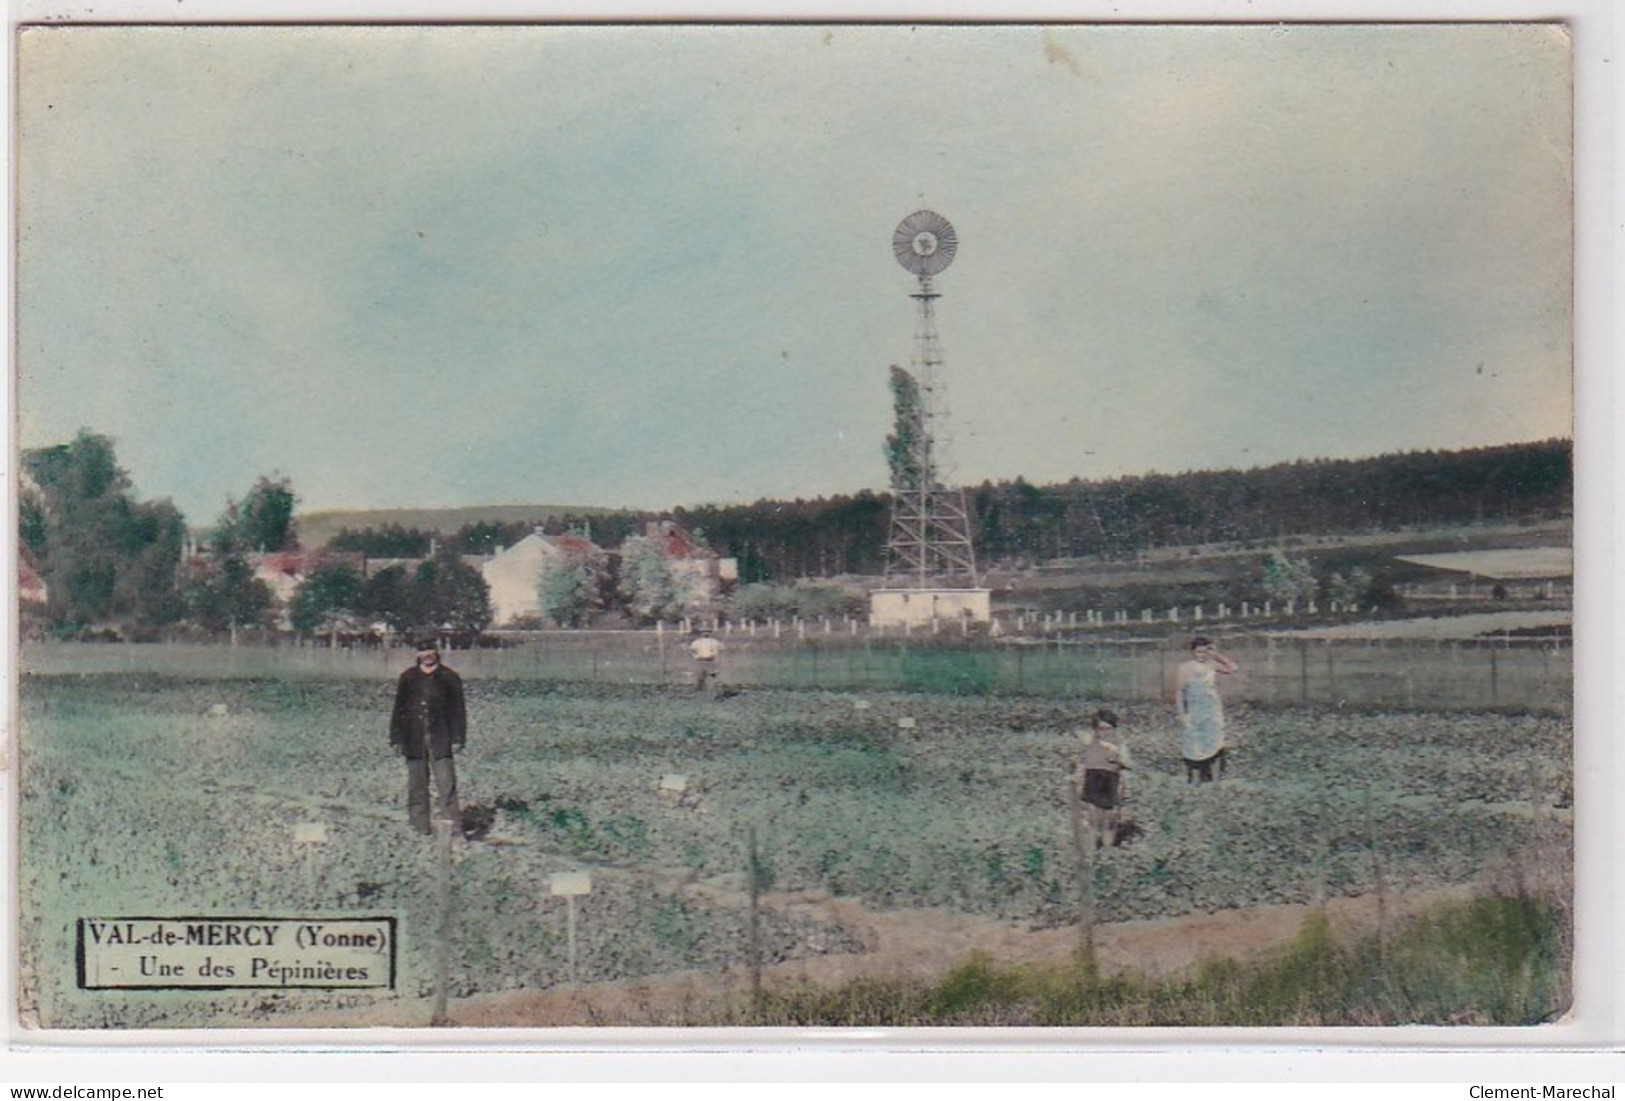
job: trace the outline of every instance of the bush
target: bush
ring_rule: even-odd
[[[806,619],[824,616],[837,617],[847,615],[861,616],[867,613],[867,596],[863,592],[835,582],[823,581],[809,581],[792,584],[761,582],[740,586],[731,597],[731,611],[734,619],[745,620],[790,619],[797,616]]]

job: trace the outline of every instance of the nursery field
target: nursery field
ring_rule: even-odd
[[[1066,774],[1081,723],[1098,701],[1023,696],[748,687],[702,699],[677,686],[469,678],[470,743],[458,763],[462,800],[488,820],[482,840],[455,842],[449,864],[404,821],[404,769],[386,745],[391,679],[195,677],[136,672],[25,674],[21,688],[21,970],[24,1019],[49,1028],[278,1026],[346,1012],[351,1023],[423,1023],[441,981],[450,1000],[689,973],[742,975],[753,965],[865,953],[865,930],[794,899],[849,897],[876,911],[950,911],[1043,929],[1077,924],[1080,896],[1091,895],[1093,919],[1101,924],[1376,893],[1390,904],[1439,887],[1524,879],[1568,864],[1572,848],[1571,726],[1561,714],[1435,713],[1235,702],[1230,722],[1240,744],[1226,778],[1203,788],[1185,785],[1172,716],[1157,702],[1116,704],[1134,765],[1125,784],[1133,831],[1125,844],[1081,860],[1072,835]],[[75,971],[80,919],[167,916],[396,917],[400,943],[393,990],[85,990]],[[550,893],[556,874],[587,872],[591,890],[567,899]],[[751,906],[751,881],[772,905]]]

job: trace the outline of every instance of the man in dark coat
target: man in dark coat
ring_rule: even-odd
[[[394,750],[406,758],[408,769],[408,807],[410,824],[422,833],[431,833],[430,804],[430,780],[432,774],[435,797],[433,817],[457,824],[460,818],[453,756],[466,742],[466,713],[462,680],[458,674],[440,662],[438,644],[433,638],[417,642],[417,662],[399,676],[389,736]]]

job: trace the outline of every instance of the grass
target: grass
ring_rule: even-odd
[[[968,693],[843,695],[761,689],[721,702],[631,685],[471,680],[471,739],[458,771],[466,803],[495,807],[503,845],[474,846],[456,868],[460,943],[452,961],[454,996],[559,983],[566,971],[563,909],[543,891],[551,873],[588,864],[598,873],[577,934],[582,981],[642,978],[681,968],[737,969],[750,949],[743,904],[684,894],[688,883],[724,875],[744,880],[755,833],[757,876],[766,888],[856,896],[875,908],[936,907],[1050,928],[1072,922],[1081,882],[1063,795],[1080,708],[1041,698],[996,699]],[[21,950],[39,985],[42,1016],[56,1026],[223,1024],[243,1019],[245,998],[93,998],[73,986],[73,919],[84,914],[386,910],[403,918],[402,991],[412,997],[431,980],[432,859],[404,838],[401,767],[385,743],[389,680],[170,677],[129,672],[26,677],[21,691]],[[1370,892],[1377,861],[1391,890],[1474,882],[1486,867],[1539,851],[1570,852],[1568,723],[1556,717],[1236,708],[1245,743],[1231,780],[1201,789],[1186,786],[1165,705],[1119,704],[1135,747],[1128,806],[1142,832],[1133,844],[1104,853],[1094,866],[1095,920],[1104,923]],[[1175,998],[1120,979],[1038,976],[985,963],[931,994],[879,984],[844,992],[842,1006],[783,1006],[778,1013],[840,1022],[1177,1022],[1192,1016]],[[846,942],[838,921],[778,916],[763,930],[771,961],[807,958]],[[1530,921],[1506,914],[1440,935],[1464,945],[1530,946],[1519,965],[1541,975],[1546,951]],[[1527,979],[1516,968],[1479,978],[1471,996],[1442,999],[1440,1012],[1514,1019]],[[1290,1018],[1298,996],[1265,986],[1213,1002],[1214,1023],[1257,1000]],[[320,819],[333,830],[312,875],[288,840],[294,826]],[[1389,1007],[1415,1004],[1427,990],[1389,977],[1362,997]],[[1438,965],[1473,972],[1475,961],[1427,948],[1399,979]],[[657,786],[670,772],[690,781],[681,801]],[[1390,938],[1389,961],[1407,957]]]
[[[826,990],[807,986],[768,988],[754,1008],[732,1007],[700,1011],[708,1019],[683,1023],[778,1026],[1231,1026],[1535,1025],[1555,1019],[1569,1006],[1566,906],[1554,897],[1492,895],[1438,906],[1383,938],[1340,939],[1320,911],[1311,911],[1294,941],[1256,960],[1212,959],[1186,975],[1157,980],[1132,974],[1105,976],[1087,953],[1054,966],[1004,966],[977,954],[934,982],[864,979]]]

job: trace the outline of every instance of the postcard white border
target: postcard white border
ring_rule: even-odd
[[[1621,423],[1614,382],[1619,323],[1614,304],[1614,267],[1620,244],[1614,162],[1619,133],[1619,25],[1609,0],[1564,0],[1552,6],[1495,0],[1285,2],[1130,0],[1114,3],[1025,3],[1008,7],[958,0],[870,4],[725,0],[702,5],[618,1],[541,4],[485,1],[455,6],[423,0],[130,0],[74,4],[14,1],[3,98],[10,119],[16,27],[24,23],[551,22],[962,22],[1422,22],[1563,21],[1573,30],[1576,107],[1576,563],[1576,634],[1583,656],[1576,671],[1576,738],[1578,955],[1582,964],[1573,1023],[1528,1034],[1510,1030],[1105,1030],[1033,1034],[992,1030],[738,1031],[562,1030],[397,1030],[24,1033],[15,1018],[14,794],[8,772],[0,786],[6,942],[0,965],[9,1049],[0,1053],[0,1081],[210,1080],[363,1081],[455,1074],[464,1083],[538,1072],[588,1081],[931,1079],[1038,1082],[1086,1077],[1094,1081],[1419,1081],[1439,1078],[1577,1080],[1589,1065],[1596,1081],[1620,1078],[1625,977],[1619,965],[1621,914],[1617,866],[1622,819],[1613,808],[1625,781],[1609,735],[1625,701],[1613,641],[1622,622],[1614,532],[1621,502],[1619,458],[1611,437]],[[16,529],[13,480],[8,474],[8,543]],[[4,301],[10,333],[12,272],[8,264]],[[10,647],[0,661],[10,685]],[[14,638],[11,602],[2,613]]]

